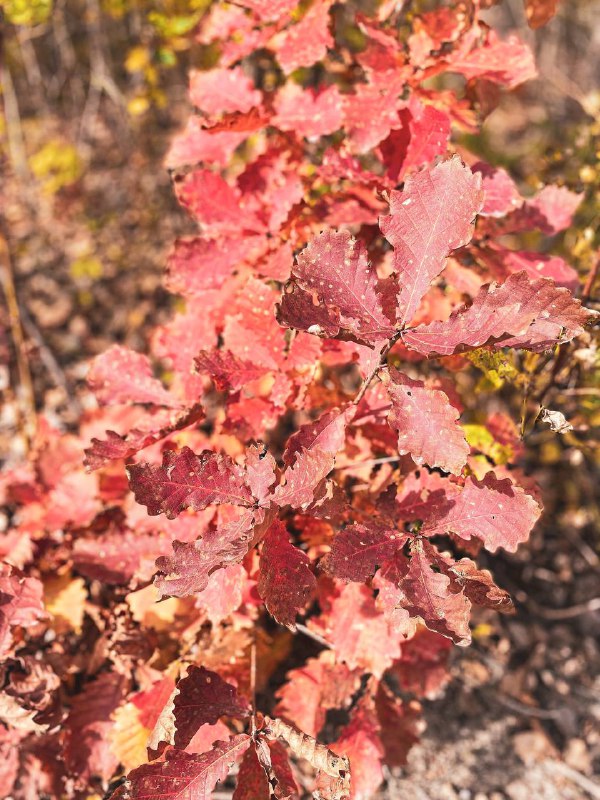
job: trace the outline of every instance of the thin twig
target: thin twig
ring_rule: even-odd
[[[25,147],[17,98],[8,64],[5,60],[2,66],[2,90],[4,114],[10,159],[16,174],[23,180],[28,180],[30,176]]]
[[[529,598],[527,603],[532,609],[536,615],[551,620],[560,620],[571,619],[584,614],[600,610],[600,597],[596,597],[585,602],[568,607],[559,609],[548,609],[538,605],[535,601]]]
[[[255,738],[256,732],[256,651],[256,636],[255,633],[250,650],[250,679],[251,701],[251,735]]]
[[[600,253],[596,259],[587,277],[582,293],[581,298],[584,303],[591,298],[594,285],[598,276],[598,272],[600,268]]]
[[[12,337],[14,342],[21,392],[22,410],[24,421],[24,432],[27,440],[30,444],[36,433],[37,425],[34,390],[31,375],[17,297],[9,248],[5,236],[0,233],[0,272],[2,285],[7,304]]]
[[[544,767],[548,769],[552,772],[557,773],[568,780],[577,785],[590,796],[594,800],[600,800],[600,784],[590,779],[576,770],[564,763],[559,761],[552,761],[548,760],[544,762]]]
[[[331,643],[326,640],[325,638],[314,632],[302,624],[298,623],[296,626],[296,628],[299,632],[312,639],[318,643],[323,646],[331,649],[332,647]]]

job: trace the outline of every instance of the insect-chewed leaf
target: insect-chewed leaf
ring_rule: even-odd
[[[447,355],[476,348],[487,344],[499,348],[508,346],[532,350],[537,352],[549,349],[558,342],[568,341],[583,332],[585,325],[598,317],[598,313],[585,308],[565,289],[557,287],[552,280],[545,278],[533,280],[524,271],[511,275],[501,287],[494,284],[484,286],[474,300],[472,305],[458,310],[445,322],[435,322],[417,327],[405,333],[403,340],[408,347],[426,355],[434,354]]]
[[[283,456],[283,460],[288,466],[292,464],[296,456],[302,449],[309,450],[318,450],[335,456],[344,447],[346,428],[356,412],[354,405],[343,410],[333,409],[324,413],[315,421],[302,426],[288,439]]]
[[[281,739],[287,743],[295,755],[308,761],[315,769],[320,770],[333,777],[346,777],[349,770],[348,760],[345,756],[336,754],[325,745],[318,742],[312,737],[279,719],[272,719],[265,716],[265,732],[270,737]]]
[[[216,742],[211,751],[198,755],[189,754],[176,748],[167,752],[166,761],[157,761],[139,767],[129,774],[126,784],[126,797],[130,800],[146,800],[157,796],[165,800],[209,800],[216,784],[225,779],[231,767],[243,754],[251,744],[252,738],[244,733],[226,742]]]
[[[451,506],[443,510],[441,515],[426,522],[423,528],[423,534],[431,535],[451,532],[466,540],[473,538],[480,539],[486,548],[493,552],[501,547],[511,552],[515,552],[519,544],[526,541],[541,512],[540,506],[536,500],[508,478],[498,479],[493,472],[488,472],[481,482],[473,478],[468,478],[462,491]]]
[[[388,423],[398,434],[398,448],[400,455],[410,454],[416,464],[421,465],[425,463],[431,467],[438,467],[449,473],[460,474],[466,463],[469,449],[464,433],[458,423],[459,413],[442,390],[427,388],[422,381],[414,380],[394,369],[382,374],[391,402],[391,409],[388,416]]]
[[[352,671],[344,663],[336,663],[334,655],[330,650],[324,650],[317,658],[309,659],[304,666],[290,671],[287,676],[288,680],[277,692],[278,703],[275,710],[278,716],[290,722],[310,736],[317,737],[326,721],[326,711],[347,708],[360,684],[360,677],[358,671]]]
[[[449,573],[462,589],[464,593],[474,604],[491,608],[504,613],[511,613],[515,610],[510,595],[495,584],[491,573],[487,570],[479,569],[474,562],[467,558],[463,558],[452,564],[449,568]]]
[[[471,640],[469,625],[469,616],[471,604],[466,596],[461,592],[452,591],[450,578],[438,571],[435,572],[437,551],[425,540],[417,539],[412,543],[409,570],[399,583],[406,597],[404,605],[411,615],[421,617],[427,627],[451,639],[458,645],[468,645]]]
[[[260,504],[266,502],[276,478],[276,461],[266,447],[262,448],[256,445],[252,445],[246,452],[246,481],[253,495]]]
[[[432,280],[443,270],[447,257],[451,251],[466,244],[471,239],[474,219],[484,202],[480,175],[475,175],[456,156],[449,160],[415,174],[408,178],[402,191],[392,191],[390,198],[390,214],[380,219],[380,227],[383,234],[394,247],[394,266],[400,286],[397,315],[398,324],[404,325],[412,319]]]
[[[238,695],[235,687],[222,679],[218,674],[204,668],[192,665],[188,669],[186,677],[180,680],[177,685],[178,692],[174,699],[174,712],[176,729],[174,743],[177,748],[185,749],[202,724],[215,724],[222,715],[241,718],[248,716],[250,712],[248,701]]]
[[[262,377],[266,372],[266,368],[249,361],[240,359],[228,351],[214,350],[212,351],[201,351],[194,361],[196,371],[200,373],[207,373],[220,391],[237,391],[249,383]]]
[[[361,524],[353,524],[336,533],[332,542],[330,551],[322,561],[323,568],[336,577],[346,581],[365,582],[368,578],[373,576],[377,568],[391,558],[407,539],[406,535],[373,523],[368,526]]]
[[[273,502],[280,507],[288,505],[297,508],[310,505],[315,498],[315,490],[334,466],[335,460],[334,455],[315,449],[309,450],[303,449],[297,453],[293,466],[287,468],[283,474],[284,483],[276,487],[272,497]]]
[[[294,630],[296,617],[306,606],[316,592],[316,579],[310,568],[310,560],[305,553],[290,543],[286,527],[277,519],[271,526],[265,536],[260,558],[258,593],[264,601],[268,611],[278,622]]]
[[[252,506],[254,499],[244,479],[244,472],[229,457],[205,450],[197,456],[188,446],[178,452],[169,450],[164,452],[162,465],[140,464],[131,465],[128,469],[130,485],[137,502],[147,507],[149,515],[154,516],[163,513],[171,520],[188,507],[198,511],[212,504],[223,503],[248,507]]]
[[[317,295],[319,302],[313,314],[310,303],[306,302],[303,310],[307,316],[301,321],[302,329],[311,332],[313,326],[322,327],[322,312],[319,307],[324,305],[329,314],[336,312],[339,316],[339,327],[341,331],[367,344],[373,345],[387,340],[394,333],[393,316],[389,303],[394,301],[395,283],[390,294],[390,282],[379,279],[375,270],[369,263],[364,244],[353,238],[348,231],[325,231],[315,238],[298,256],[293,272],[293,280],[303,291]],[[289,295],[284,294],[281,307],[284,318]]]
[[[257,743],[257,754],[259,760],[269,777],[269,782],[272,788],[273,797],[277,800],[299,800],[298,787],[294,777],[286,750],[280,742],[276,741],[265,742],[260,738]]]
[[[136,403],[172,407],[180,407],[181,403],[164,388],[160,381],[153,377],[151,364],[148,357],[120,345],[114,345],[94,359],[87,378],[88,384],[101,404]]]
[[[212,573],[221,567],[241,562],[250,547],[255,517],[249,510],[232,522],[216,531],[208,531],[198,541],[185,543],[177,541],[173,542],[173,553],[171,557],[164,556],[157,559],[156,566],[161,574],[156,578],[155,583],[162,597],[185,597],[204,590]]]

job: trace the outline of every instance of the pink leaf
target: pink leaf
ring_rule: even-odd
[[[279,91],[275,100],[276,115],[272,118],[272,124],[284,131],[290,131],[299,136],[308,137],[314,137],[330,135],[343,126],[343,97],[335,85],[329,87],[318,92],[311,88],[303,89],[296,84],[287,82]]]
[[[309,67],[324,58],[328,48],[333,46],[334,41],[329,31],[330,20],[329,11],[334,0],[315,0],[310,8],[298,22],[289,26],[281,33],[276,36],[273,45],[277,53],[277,58],[284,73],[288,74],[301,67]]]
[[[481,174],[482,178],[482,186],[484,193],[484,203],[479,215],[487,217],[503,217],[523,204],[523,200],[516,185],[508,173],[504,169],[493,167],[483,162],[479,162],[472,167],[474,172]]]
[[[399,298],[398,321],[402,326],[411,320],[431,282],[443,269],[447,257],[451,251],[466,244],[471,238],[474,218],[480,209],[483,201],[480,177],[473,174],[456,156],[449,160],[407,178],[403,191],[392,191],[390,198],[390,215],[380,218],[381,231],[394,247],[394,265],[401,288]]]
[[[541,512],[538,502],[508,478],[498,479],[493,472],[488,472],[482,482],[470,477],[452,506],[440,515],[439,519],[432,519],[425,523],[422,532],[428,536],[436,534],[452,532],[464,539],[468,540],[474,537],[483,541],[485,548],[493,552],[501,547],[511,552],[515,552],[519,544],[526,541]]]
[[[256,243],[254,237],[238,238],[233,237],[214,240],[200,237],[178,239],[167,261],[165,285],[170,292],[186,295],[199,295],[210,289],[219,289],[232,274],[235,268],[242,264]]]
[[[344,447],[346,428],[356,411],[355,407],[351,406],[345,410],[333,409],[324,413],[315,421],[302,426],[288,439],[283,456],[283,460],[288,466],[292,464],[296,456],[302,449],[309,450],[318,450],[335,456]]]
[[[423,381],[413,380],[393,368],[382,374],[392,405],[388,418],[388,423],[398,434],[398,448],[400,455],[410,454],[417,465],[425,464],[459,475],[466,464],[468,454],[470,450],[461,427],[458,423],[459,413],[442,390],[428,389]]]
[[[249,507],[253,504],[253,497],[244,480],[243,470],[234,464],[229,457],[205,450],[198,456],[187,446],[178,452],[170,450],[164,452],[162,465],[140,464],[131,465],[128,469],[129,480],[137,502],[147,507],[149,515],[156,516],[162,512],[171,520],[188,507],[198,511],[216,502]]]
[[[248,112],[252,107],[260,105],[262,101],[262,93],[255,89],[252,81],[244,73],[240,66],[227,68],[217,68],[206,71],[192,70],[190,74],[190,99],[192,104],[208,115],[236,112]]]
[[[260,568],[258,584],[258,593],[264,601],[268,612],[281,624],[295,631],[295,618],[306,606],[316,592],[316,580],[310,568],[310,560],[305,553],[290,543],[286,528],[280,521],[276,521],[269,529],[264,539],[260,560]]]
[[[162,385],[152,374],[152,368],[148,357],[120,345],[114,345],[94,360],[88,374],[88,384],[101,404],[140,403],[171,407],[181,405]]]
[[[227,350],[215,350],[211,351],[201,351],[194,361],[196,371],[200,373],[208,373],[216,386],[220,391],[227,391],[234,392],[242,388],[249,383],[260,378],[265,375],[265,368],[253,362],[240,359]]]
[[[287,468],[283,474],[284,482],[275,489],[272,499],[275,504],[281,507],[289,505],[295,508],[301,508],[309,505],[315,498],[315,491],[319,484],[333,468],[335,461],[334,456],[316,449],[308,450],[303,449],[297,453],[293,466]]]

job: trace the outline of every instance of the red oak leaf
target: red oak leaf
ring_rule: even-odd
[[[205,450],[197,456],[188,446],[179,451],[168,450],[164,452],[162,465],[135,464],[128,467],[129,482],[137,502],[147,507],[150,517],[163,513],[171,520],[188,507],[199,511],[214,503],[222,503],[250,507],[254,501],[251,493],[244,479],[244,472],[228,457]]]
[[[356,412],[355,406],[351,406],[343,410],[333,409],[324,413],[315,421],[302,426],[288,439],[282,460],[289,466],[293,463],[297,455],[302,449],[311,450],[315,449],[335,456],[344,446],[347,426]]]
[[[90,447],[85,449],[85,464],[88,469],[94,471],[104,466],[111,461],[119,459],[127,459],[141,450],[163,439],[172,433],[187,427],[200,421],[205,416],[201,405],[197,405],[183,412],[174,412],[164,409],[160,409],[155,413],[136,423],[144,422],[144,428],[136,427],[124,435],[120,435],[111,430],[106,431],[107,438],[103,440],[92,438]]]
[[[400,587],[406,596],[403,605],[411,615],[420,617],[427,627],[451,639],[457,644],[464,646],[470,644],[469,615],[471,604],[462,592],[453,593],[450,578],[438,571],[433,571],[437,565],[436,558],[437,552],[426,540],[415,539],[411,546],[411,556],[407,573],[400,581]]]
[[[261,21],[268,21],[284,17],[298,5],[298,0],[238,0],[238,4],[253,11]]]
[[[233,564],[219,569],[210,575],[206,586],[202,591],[195,593],[195,603],[197,608],[202,609],[212,624],[216,626],[229,617],[241,606],[244,598],[244,591],[247,585],[247,574],[242,564]]]
[[[165,285],[170,292],[186,295],[199,295],[211,289],[219,289],[251,252],[255,245],[255,237],[239,238],[221,238],[214,240],[200,237],[178,239],[167,261]]]
[[[210,800],[212,791],[217,783],[225,779],[231,767],[251,745],[251,737],[243,733],[226,742],[216,742],[211,751],[196,756],[176,749],[167,752],[166,761],[158,761],[140,766],[129,773],[126,784],[127,796],[131,800],[147,800],[147,798],[160,796],[164,800]]]
[[[242,388],[249,383],[262,377],[265,373],[265,368],[253,362],[240,359],[227,350],[214,350],[212,351],[201,351],[194,361],[196,371],[200,373],[208,373],[219,391],[227,391],[234,392]]]
[[[388,416],[388,423],[398,434],[398,450],[401,455],[410,454],[417,465],[425,464],[459,475],[466,464],[470,450],[461,427],[458,423],[459,413],[442,390],[427,388],[423,381],[414,380],[392,368],[382,374],[391,402],[391,409]]]
[[[282,625],[294,630],[296,617],[305,608],[316,592],[316,580],[310,568],[310,560],[305,553],[290,543],[287,531],[283,523],[277,520],[270,527],[264,539],[260,559],[259,576],[257,589],[269,613]]]
[[[348,143],[353,152],[360,154],[368,151],[374,148],[389,135],[390,130],[400,126],[398,110],[402,103],[397,99],[402,90],[402,83],[383,81],[375,84],[357,84],[353,93],[344,95],[344,126],[347,133]]]
[[[235,150],[244,140],[248,134],[243,132],[231,132],[227,131],[216,133],[205,129],[203,119],[197,116],[192,116],[188,119],[185,129],[173,139],[165,160],[166,169],[176,169],[188,165],[192,166],[202,162],[213,164],[220,167],[226,166]]]
[[[483,162],[478,162],[473,167],[473,171],[482,175],[482,186],[484,193],[484,203],[479,215],[489,217],[503,217],[523,205],[523,200],[514,181],[504,169],[493,167]]]
[[[192,665],[188,668],[186,677],[177,682],[178,691],[174,699],[174,711],[176,731],[174,741],[176,747],[184,750],[202,724],[214,724],[223,716],[243,718],[250,714],[250,708],[247,699],[238,696],[236,688],[224,680],[215,672]]]
[[[157,559],[156,566],[161,574],[154,582],[163,597],[171,596],[184,597],[205,590],[211,575],[221,567],[241,562],[250,547],[255,519],[251,512],[247,512],[229,524],[221,526],[218,531],[207,531],[198,541],[185,543],[177,541],[173,542],[173,554],[169,557],[165,556]]]
[[[265,502],[276,479],[276,463],[273,457],[266,448],[253,445],[248,450],[246,454],[246,481],[253,495],[261,504]]]
[[[11,628],[17,626],[26,628],[33,625],[47,616],[43,603],[43,584],[36,577],[26,577],[15,567],[8,564],[0,563],[0,658],[7,655],[12,644]]]
[[[232,187],[218,174],[207,169],[197,169],[188,175],[176,186],[180,203],[197,219],[205,231],[221,235],[229,233],[238,237],[241,231],[259,231],[261,226],[252,213],[245,211],[241,204],[241,194],[237,187]]]
[[[481,261],[496,280],[503,281],[510,275],[519,272],[525,271],[532,280],[541,277],[551,278],[557,286],[565,288],[574,293],[579,287],[579,276],[576,270],[568,264],[560,256],[552,256],[536,252],[522,251],[512,251],[494,243],[477,250],[477,258]]]
[[[369,263],[363,243],[354,239],[348,231],[325,231],[314,239],[298,256],[293,272],[293,280],[302,290],[318,295],[319,306],[324,305],[337,321],[340,329],[348,332],[359,340],[368,344],[381,343],[394,334],[390,308],[390,282],[380,280],[374,268]],[[301,328],[312,333],[311,327],[320,325],[320,316],[312,314],[307,303],[306,316]],[[289,294],[283,296],[282,313],[285,318],[286,302]]]
[[[137,403],[171,407],[176,407],[181,405],[152,374],[152,367],[148,357],[120,345],[114,345],[94,359],[87,378],[88,384],[101,404]]]
[[[297,453],[294,464],[283,472],[283,483],[276,487],[272,496],[272,501],[280,507],[289,506],[300,508],[310,505],[315,500],[315,491],[321,482],[334,466],[335,460],[334,455],[315,449],[309,450],[303,449]]]
[[[325,723],[327,711],[333,709],[344,709],[348,707],[360,684],[358,671],[351,671],[345,664],[336,664],[332,651],[323,651],[318,658],[309,659],[304,666],[290,671],[287,676],[287,681],[277,692],[278,703],[275,710],[278,716],[290,722],[310,736],[317,737]]]
[[[494,284],[484,286],[469,307],[464,307],[453,313],[448,321],[419,326],[404,335],[403,340],[408,347],[426,355],[434,353],[446,355],[487,345],[520,347],[538,352],[548,349],[558,342],[568,341],[583,332],[584,325],[596,317],[596,313],[585,308],[565,289],[557,287],[552,280],[544,278],[533,280],[524,272],[511,275],[500,287]]]
[[[384,755],[384,749],[379,736],[379,724],[371,701],[362,701],[353,712],[350,722],[344,729],[334,745],[335,752],[348,757],[350,761],[350,797],[356,800],[373,797],[383,780],[383,774],[382,767]]]
[[[346,663],[350,669],[360,667],[380,677],[383,673],[400,654],[400,637],[394,634],[389,624],[377,610],[372,592],[367,586],[357,583],[349,583],[341,589],[338,596],[334,597],[327,611],[319,617],[310,619],[309,626],[324,636],[333,648],[338,659]]]
[[[271,45],[276,50],[278,62],[286,75],[301,67],[309,67],[324,58],[328,48],[333,46],[334,41],[329,30],[330,21],[329,10],[333,4],[333,0],[315,0],[303,17],[296,24],[292,24],[276,36]]]
[[[125,678],[115,673],[104,673],[95,680],[88,683],[82,692],[74,698],[71,709],[64,723],[64,748],[63,755],[68,771],[75,779],[79,785],[85,786],[93,775],[105,781],[109,779],[118,766],[118,760],[109,747],[108,734],[113,725],[111,715],[121,703],[125,690]]]
[[[553,235],[571,226],[575,212],[583,200],[583,195],[573,192],[566,188],[553,185],[547,185],[532,199],[527,201],[520,212],[516,212],[515,219],[521,219],[524,228],[537,227],[546,235]]]
[[[466,244],[471,239],[474,218],[480,209],[483,201],[480,177],[472,173],[456,156],[449,160],[411,176],[406,181],[403,191],[392,191],[390,198],[390,215],[380,218],[381,231],[394,247],[394,266],[401,287],[397,320],[403,326],[412,319],[432,280],[443,270],[447,256],[453,250]]]
[[[245,75],[243,69],[239,66],[226,68],[217,68],[206,71],[192,70],[190,74],[190,88],[189,93],[192,104],[206,114],[211,115],[235,112],[248,112],[252,107],[261,105],[262,99],[262,93],[255,88],[251,79]]]
[[[335,85],[329,87],[317,92],[313,88],[303,89],[295,83],[286,83],[279,91],[275,100],[276,115],[272,119],[272,124],[285,131],[291,131],[302,137],[317,137],[331,134],[342,127],[344,119],[343,110],[343,97]]]
[[[384,748],[386,765],[398,767],[406,764],[408,751],[419,741],[418,728],[421,717],[419,704],[414,702],[410,703],[404,702],[394,696],[390,689],[382,682],[378,687],[375,702],[379,727],[379,737]]]
[[[407,536],[374,523],[368,525],[356,524],[347,527],[336,533],[331,544],[331,549],[322,562],[322,567],[332,575],[345,581],[365,582],[368,578],[373,576],[378,567],[388,561],[406,540]]]
[[[402,580],[408,571],[409,563],[407,559],[401,552],[397,552],[394,556],[387,561],[377,572],[373,580],[373,586],[377,591],[376,606],[384,615],[391,629],[405,639],[411,639],[416,629],[416,622],[405,608],[406,602],[406,597],[400,586]]]
[[[451,532],[464,539],[468,540],[473,537],[481,540],[486,548],[493,552],[500,547],[514,553],[519,544],[526,541],[541,512],[540,504],[508,478],[498,479],[493,472],[488,472],[481,482],[473,478],[468,478],[463,489],[450,508],[441,514],[439,518],[430,519],[423,527],[423,533],[429,536],[434,534]]]
[[[265,744],[262,740],[257,748],[257,755],[262,766],[269,776],[269,782],[272,788],[273,796],[277,800],[299,800],[298,787],[294,778],[285,747],[279,741],[270,741]]]
[[[401,658],[393,664],[391,671],[398,680],[400,688],[417,696],[430,699],[437,696],[450,679],[447,665],[452,646],[449,639],[426,628],[420,627],[414,636],[403,644]]]
[[[237,777],[237,781],[232,800],[270,800],[271,794],[269,781],[264,768],[258,759],[255,747],[251,747],[246,751],[241,762]]]
[[[423,105],[417,101],[412,101],[408,108],[399,111],[401,127],[392,131],[389,137],[381,143],[380,147],[384,162],[387,168],[387,175],[394,183],[398,183],[409,170],[423,165],[431,161],[437,156],[445,153],[450,135],[450,118],[446,113],[428,105]]]
[[[536,77],[537,73],[534,57],[531,49],[515,36],[510,36],[505,40],[500,40],[495,31],[489,30],[482,46],[477,47],[466,53],[459,52],[450,57],[448,69],[463,74],[467,80],[478,79],[500,84],[510,89]]]
[[[514,612],[514,606],[509,594],[496,585],[491,574],[488,570],[480,570],[473,561],[466,557],[455,562],[450,562],[448,572],[462,589],[465,595],[476,605],[492,608],[503,613],[510,613]]]

